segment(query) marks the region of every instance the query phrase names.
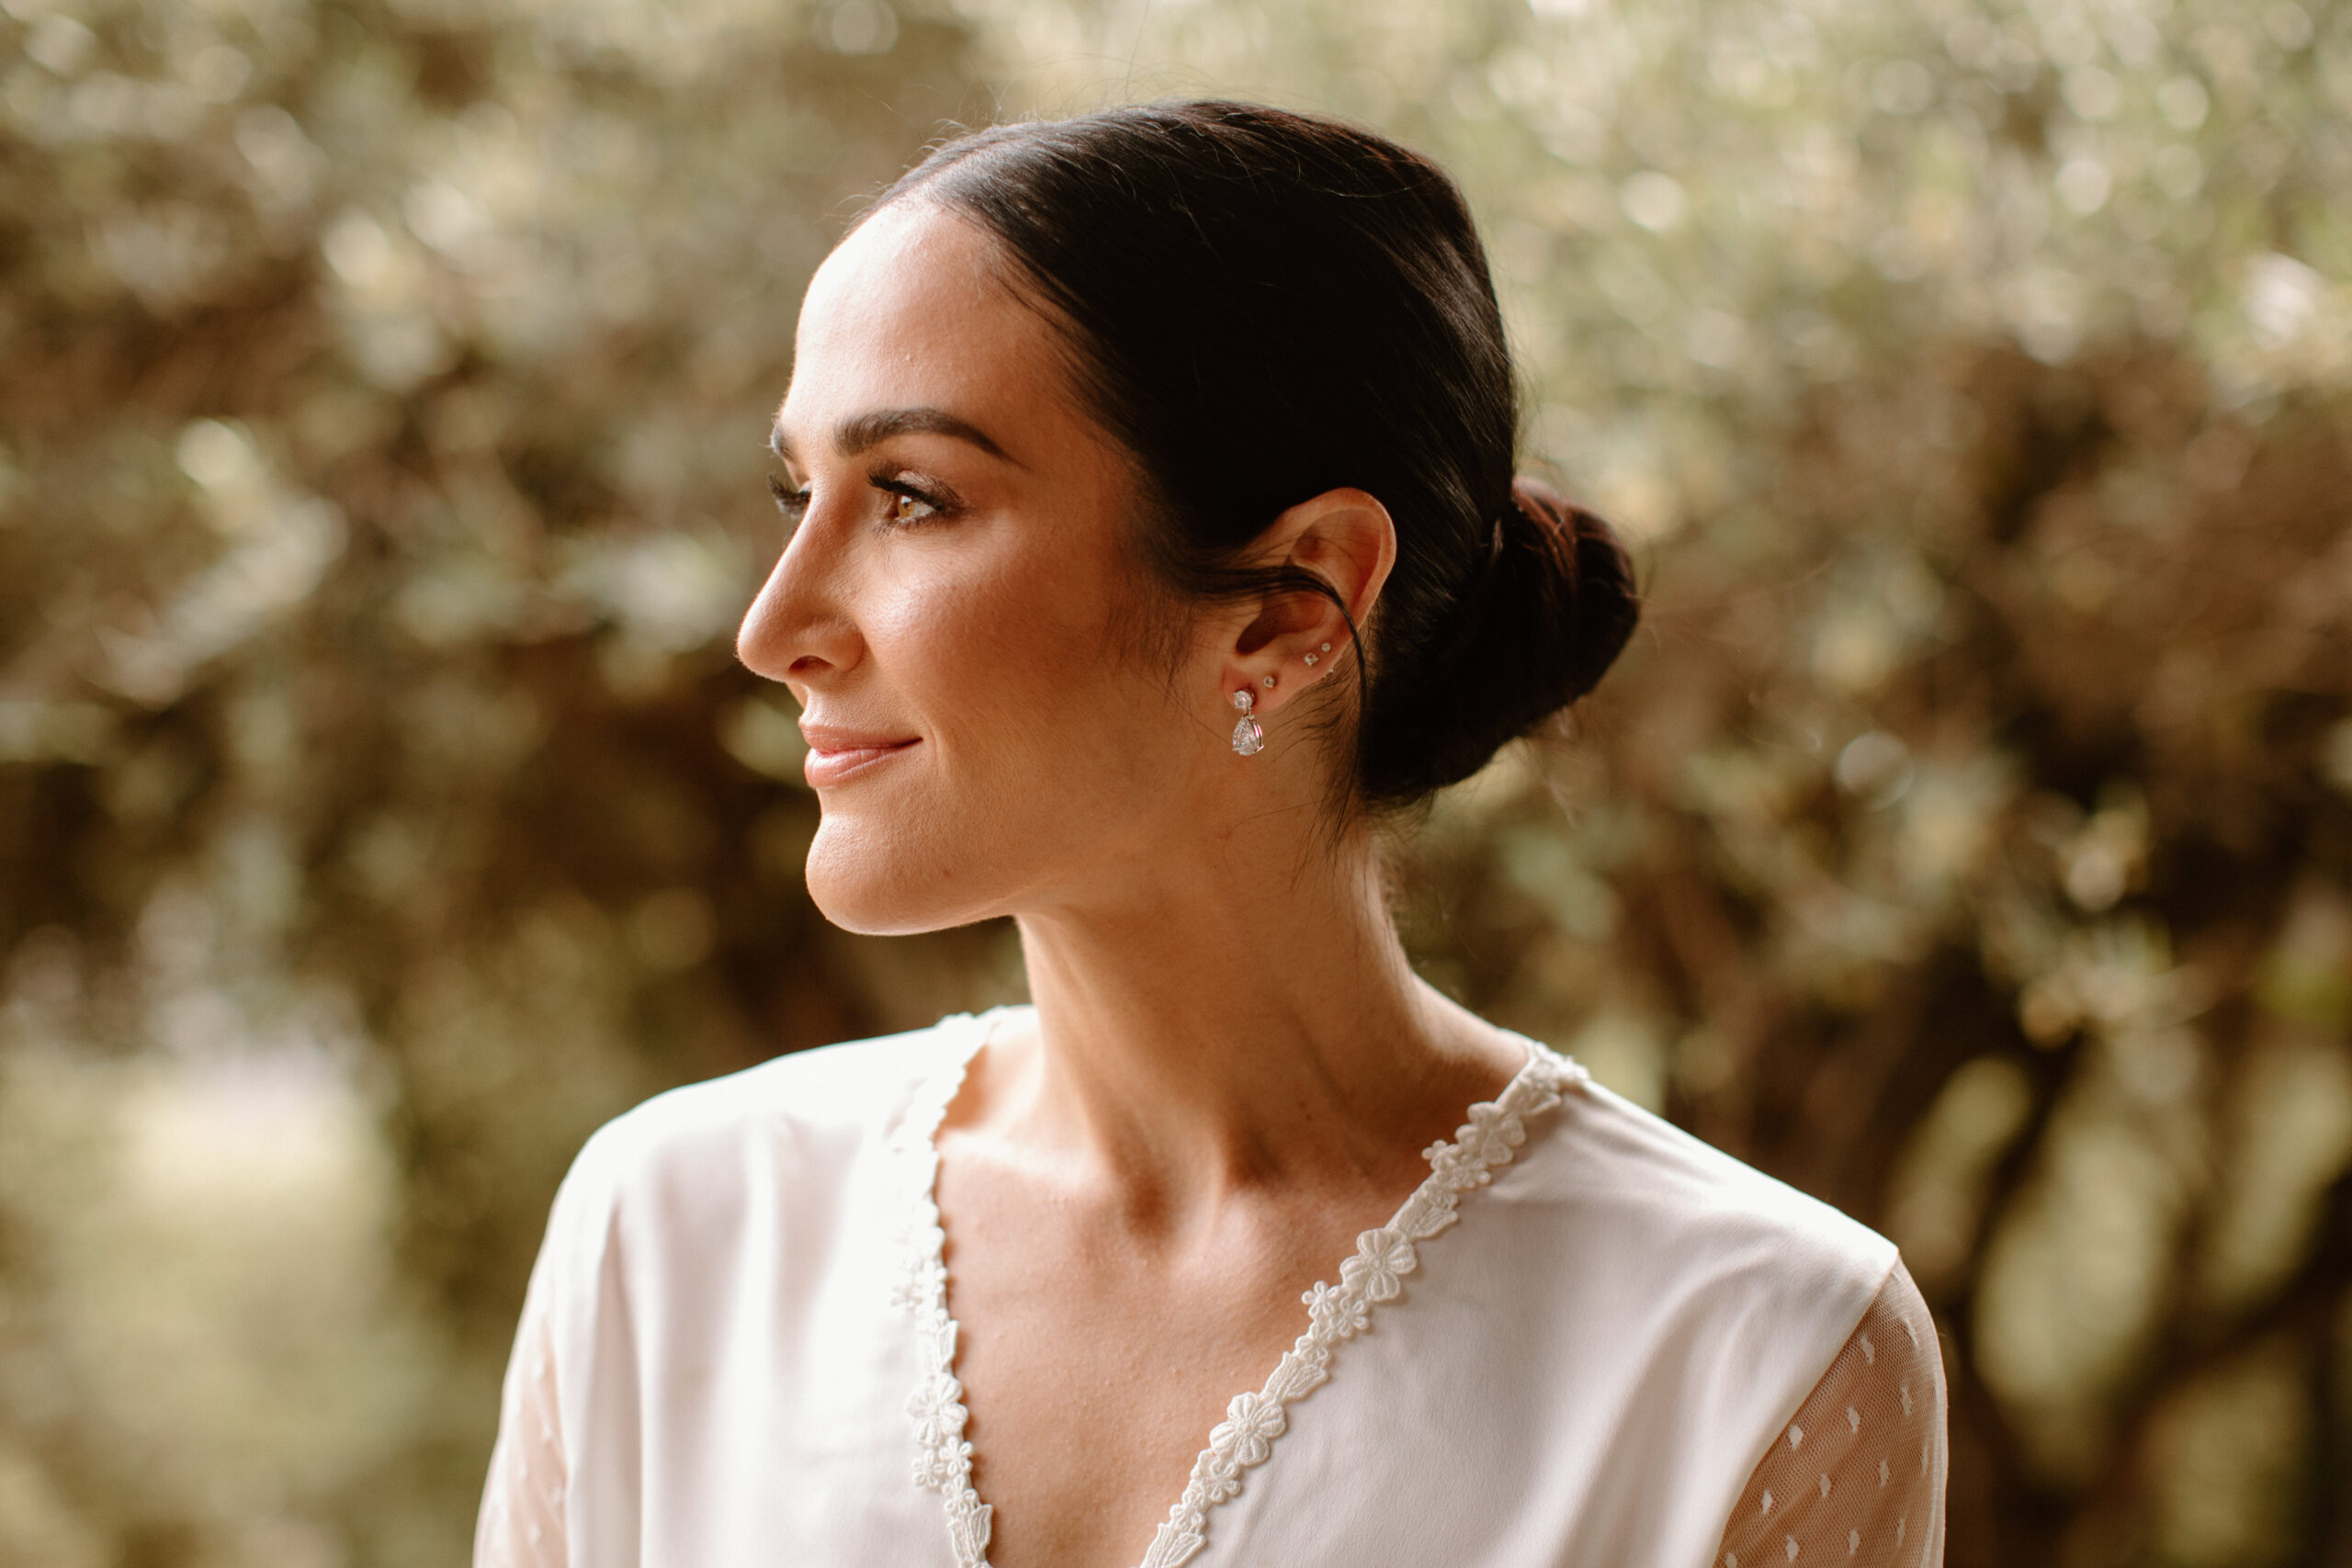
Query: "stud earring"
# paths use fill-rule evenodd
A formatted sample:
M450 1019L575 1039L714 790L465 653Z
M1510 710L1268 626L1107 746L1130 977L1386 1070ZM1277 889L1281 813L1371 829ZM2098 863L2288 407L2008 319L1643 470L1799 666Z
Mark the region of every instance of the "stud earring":
M1235 690L1231 696L1231 704L1240 716L1232 732L1231 744L1236 754L1245 757L1255 755L1263 748L1263 731L1253 715L1255 701L1253 694L1247 686Z
M1304 656L1304 662L1306 666L1311 669L1315 667L1318 661L1318 657L1317 653L1310 652Z
M1277 678L1274 674L1268 674L1262 678L1262 684L1269 690L1275 688Z

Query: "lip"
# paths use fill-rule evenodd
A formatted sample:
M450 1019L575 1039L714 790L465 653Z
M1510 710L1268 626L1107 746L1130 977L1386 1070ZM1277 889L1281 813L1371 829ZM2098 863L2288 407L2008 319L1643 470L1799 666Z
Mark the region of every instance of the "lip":
M820 789L842 783L919 745L921 737L893 736L877 732L863 732L826 726L804 724L800 728L810 748L803 766L804 778L812 788Z

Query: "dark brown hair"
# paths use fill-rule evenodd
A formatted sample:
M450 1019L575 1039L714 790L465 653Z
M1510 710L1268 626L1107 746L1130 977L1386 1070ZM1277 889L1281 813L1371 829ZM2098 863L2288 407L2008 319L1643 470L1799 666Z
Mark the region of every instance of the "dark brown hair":
M1610 527L1540 482L1513 475L1518 396L1487 260L1461 192L1435 164L1371 131L1327 118L1227 101L1126 107L1069 120L998 126L946 141L887 191L876 207L914 193L975 222L1000 243L1069 343L1081 394L1102 426L1135 456L1152 504L1142 545L1158 573L1178 592L1232 598L1290 591L1337 594L1303 569L1233 565L1282 511L1330 489L1353 486L1380 499L1396 523L1398 556L1361 652L1363 698L1353 744L1355 789L1373 807L1405 805L1476 771L1498 749L1592 689L1630 637L1639 611L1629 562Z

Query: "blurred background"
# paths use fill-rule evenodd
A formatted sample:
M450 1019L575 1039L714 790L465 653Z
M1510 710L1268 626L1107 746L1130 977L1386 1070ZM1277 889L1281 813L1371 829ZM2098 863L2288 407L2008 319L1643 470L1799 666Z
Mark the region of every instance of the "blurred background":
M515 1307L555 1181L593 1126L662 1087L1020 994L1009 930L872 942L830 930L807 903L799 864L815 820L788 702L733 664L731 627L780 542L762 450L805 279L853 212L944 128L1171 92L1245 95L1360 117L1447 161L1482 214L1529 390L1525 450L1628 532L1654 603L1635 647L1566 735L1518 748L1442 801L1399 851L1399 907L1425 972L1472 1006L1577 1054L1610 1085L1894 1235L1943 1325L1953 1393L1951 1562L1977 1565L2352 1564L2352 4L2332 0L0 0L0 1563L42 1568L368 1568L463 1561Z

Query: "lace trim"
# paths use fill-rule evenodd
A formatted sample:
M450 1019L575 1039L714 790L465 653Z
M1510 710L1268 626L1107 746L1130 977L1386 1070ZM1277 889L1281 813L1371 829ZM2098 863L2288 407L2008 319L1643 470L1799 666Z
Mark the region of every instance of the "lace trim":
M918 1451L912 1472L916 1485L940 1494L944 1502L951 1541L960 1568L985 1568L992 1510L980 1500L971 1482L972 1444L963 1436L968 1417L963 1387L953 1371L958 1326L947 1308L944 1228L936 1200L938 1157L936 1133L980 1045L987 1040L998 1013L994 1010L979 1019L959 1014L942 1026L961 1026L967 1036L947 1065L925 1085L895 1132L891 1144L906 1168L910 1187L903 1273L894 1302L913 1314L921 1379L906 1407L914 1423Z
M1472 1106L1453 1138L1423 1151L1431 1171L1385 1226L1360 1234L1355 1253L1341 1263L1338 1286L1320 1280L1302 1296L1310 1322L1261 1390L1237 1395L1194 1464L1183 1492L1159 1529L1139 1568L1179 1568L1204 1548L1208 1512L1241 1493L1244 1471L1263 1463L1288 1424L1284 1408L1328 1382L1336 1346L1369 1331L1375 1306L1397 1297L1419 1264L1415 1246L1456 1224L1461 1195L1487 1185L1526 1139L1524 1118L1556 1107L1565 1089L1588 1080L1586 1069L1539 1043L1522 1038L1529 1060L1495 1100ZM936 1201L936 1131L995 1015L962 1020L972 1034L950 1069L940 1073L901 1124L898 1135L915 1187L901 1302L915 1314L922 1378L909 1405L920 1447L915 1482L945 1498L951 1540L960 1568L986 1568L991 1514L970 1483L972 1444L962 1436L969 1415L953 1366L958 1325L947 1311L944 1231Z
M1403 1279L1419 1267L1414 1243L1435 1236L1456 1223L1461 1194L1491 1183L1494 1169L1510 1162L1525 1138L1523 1117L1556 1107L1564 1089L1585 1078L1583 1068L1533 1042L1526 1042L1530 1059L1496 1100L1473 1106L1452 1143L1439 1142L1424 1152L1432 1171L1385 1226L1360 1234L1355 1254L1341 1264L1338 1287L1319 1281L1301 1297L1309 1309L1310 1326L1283 1358L1261 1390L1236 1396L1194 1466L1183 1494L1158 1531L1140 1568L1178 1568L1204 1548L1208 1510L1239 1494L1245 1470L1263 1462L1287 1427L1284 1408L1329 1381L1335 1347L1369 1330L1374 1307L1401 1294Z

